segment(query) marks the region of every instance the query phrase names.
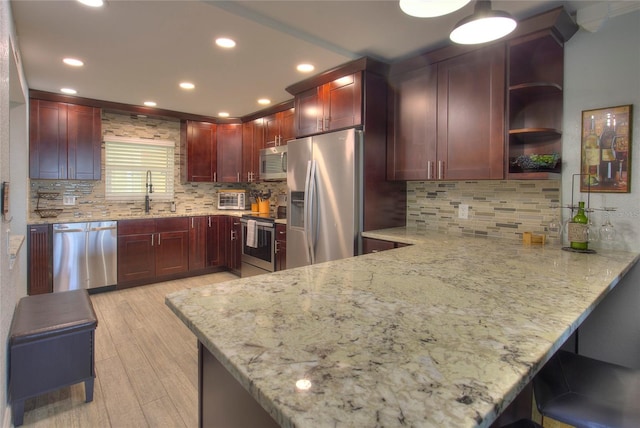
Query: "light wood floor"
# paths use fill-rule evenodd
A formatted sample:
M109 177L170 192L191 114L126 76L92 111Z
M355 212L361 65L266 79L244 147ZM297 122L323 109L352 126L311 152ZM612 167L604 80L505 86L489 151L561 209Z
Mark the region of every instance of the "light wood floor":
M238 278L229 272L208 275L92 295L91 299L98 318L98 326L96 330L96 376L94 388L94 400L88 404L84 402L84 384L80 383L27 401L25 405L24 427L92 427L198 427L197 344L196 338L164 303L165 295L178 290L195 287Z

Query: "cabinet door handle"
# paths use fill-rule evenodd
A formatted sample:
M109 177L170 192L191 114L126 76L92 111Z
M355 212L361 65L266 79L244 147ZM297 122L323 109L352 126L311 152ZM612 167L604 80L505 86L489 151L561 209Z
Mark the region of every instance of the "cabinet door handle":
M211 217L208 217L208 227L211 228Z
M444 170L445 162L443 161L438 161L438 178L439 180L443 180L444 178Z
M161 235L162 234L158 233L158 246L162 245L161 244Z
M432 161L428 161L427 164L427 179L430 180L433 178L433 166L432 168L433 163Z
M191 227L193 230L194 226L194 218L191 218Z
M214 172L214 174L213 181L216 182L217 182L217 172Z
M322 131L322 124L323 120L322 118L318 118L317 121L317 131Z
M154 234L152 234L151 237L151 245L153 248L154 244Z
M237 182L240 182L240 172L237 172Z

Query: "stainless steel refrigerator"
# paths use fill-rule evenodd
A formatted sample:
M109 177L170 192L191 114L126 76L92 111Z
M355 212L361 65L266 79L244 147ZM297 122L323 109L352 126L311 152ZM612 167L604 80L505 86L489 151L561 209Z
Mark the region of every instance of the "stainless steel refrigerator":
M362 131L351 129L289 141L287 145L288 156L287 171L288 200L287 223L287 268L297 267L350 257L359 254L361 246L361 236L363 216L362 203Z

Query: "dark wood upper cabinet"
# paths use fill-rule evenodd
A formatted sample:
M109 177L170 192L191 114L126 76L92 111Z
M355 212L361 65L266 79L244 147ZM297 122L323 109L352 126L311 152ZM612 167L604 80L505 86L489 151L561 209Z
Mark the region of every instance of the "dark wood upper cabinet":
M217 180L217 125L213 123L192 121L184 121L182 124L182 137L186 143L186 147L185 168L183 168L183 181L188 182L213 182Z
M260 151L264 146L265 136L264 121L261 117L242 124L242 181L251 182L259 180L259 160Z
M438 64L438 98L436 178L446 180L481 179L504 179L505 113L505 46L500 44L462 55Z
M242 159L243 149L242 144L243 130L241 124L217 124L217 181L222 182L236 182L245 181L241 178L242 170Z
M503 44L468 53L397 76L391 81L390 118L387 153L387 177L392 180L449 180L472 179L502 179L504 175L504 139L505 49Z
M361 125L362 121L362 72L357 72L343 76L323 85L303 91L295 96L295 119L297 136L303 136L326 132Z
M29 151L30 165L30 179L64 179L97 180L101 179L101 110L98 108L51 101L40 100L31 98L30 103L30 147Z
M263 120L265 140L265 147L271 147L283 145L286 145L288 140L295 138L295 118L294 109L290 108L264 117Z
M513 40L508 43L509 55L508 116L509 120L508 143L508 178L521 179L543 179L558 176L561 170L561 161L554 169L542 170L523 170L515 164L516 158L521 155L561 153L561 144L563 109L563 68L564 51L563 44L549 31L544 31Z
M390 106L389 129L387 155L387 163L388 179L393 180L428 180L433 179L433 170L437 155L436 151L437 145L437 66L433 65L403 75L390 82Z

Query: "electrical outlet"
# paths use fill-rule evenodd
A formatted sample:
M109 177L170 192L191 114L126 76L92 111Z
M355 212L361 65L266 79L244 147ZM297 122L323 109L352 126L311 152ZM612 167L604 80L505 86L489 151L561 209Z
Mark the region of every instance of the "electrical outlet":
M459 204L458 209L458 217L461 219L468 219L469 209L469 205L465 204Z
M67 206L71 206L76 204L76 197L74 196L65 196L67 195L63 196L63 205Z

